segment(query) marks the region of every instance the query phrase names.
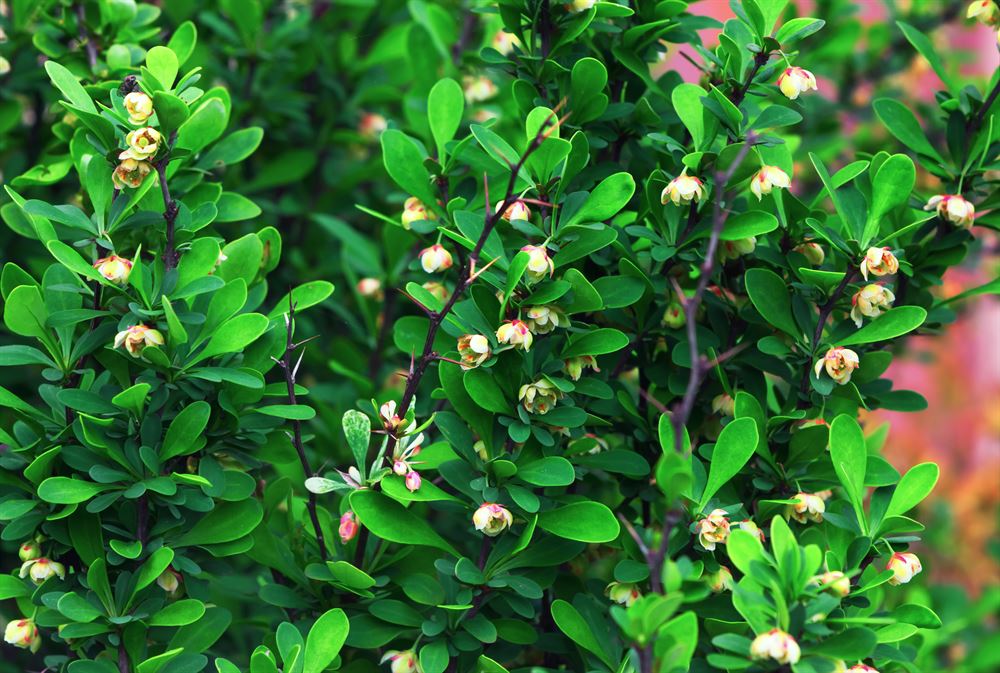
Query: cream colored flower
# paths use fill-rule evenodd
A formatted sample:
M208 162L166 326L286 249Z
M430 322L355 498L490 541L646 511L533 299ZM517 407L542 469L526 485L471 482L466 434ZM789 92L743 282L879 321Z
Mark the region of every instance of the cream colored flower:
M117 166L112 174L112 180L115 187L119 189L130 188L134 189L139 187L152 170L152 166L149 162L138 160L131 158L126 158Z
M489 342L485 336L476 334L477 335L464 335L459 338L457 346L462 363L462 368L466 370L477 367L487 360L491 354L491 350Z
M98 260L93 264L93 268L97 270L100 275L110 282L118 284L126 284L134 263L129 260L113 254L109 256Z
M973 204L965 199L960 195L945 195L934 195L923 208L928 211L936 210L939 216L945 220L966 229L971 229L975 220L975 208Z
M778 629L773 629L756 637L751 644L750 655L754 660L772 659L778 663L784 665L797 663L801 655L800 649L794 638L787 633Z
M119 154L119 160L132 159L141 161L152 159L156 154L159 148L161 137L159 133L156 129L149 127L133 130L126 135L126 141L128 148Z
M642 595L637 586L633 583L611 582L605 587L605 595L614 602L627 607L633 604Z
M889 579L889 584L895 586L908 583L911 579L922 571L922 565L919 559L915 554L907 552L900 553L898 552L892 555L886 567L894 573L892 578Z
M512 202L503 213L501 217L505 221L520 220L530 220L531 216L531 211L524 201L519 199ZM495 212L499 212L505 201L498 201L495 206Z
M585 355L568 358L563 362L563 371L567 373L571 380L578 381L581 377L584 370L589 368L596 372L600 372L595 357L590 355Z
M397 414L397 404L395 400L389 400L381 405L379 411L379 415L385 429L390 432L394 432L400 428L404 423L404 419Z
M825 251L819 244L813 241L805 241L792 249L801 254L814 266L821 266L825 259Z
M817 495L800 492L793 498L798 500L797 504L787 506L787 513L794 519L800 523L804 524L810 521L818 523L823 521L823 515L825 512L825 503L823 499Z
M137 91L133 91L125 96L123 101L125 109L129 115L129 121L134 125L141 125L145 123L153 113L153 101L147 94Z
M537 282L554 273L554 264L552 260L549 256L545 247L541 246L528 245L521 248L521 251L528 253L529 259L526 274L530 282Z
M707 550L711 551L715 549L717 544L724 544L727 540L730 533L730 523L724 509L715 509L706 517L697 524L698 539L701 546Z
M859 359L857 353L847 348L839 347L832 347L827 352L824 357L817 361L814 366L815 376L819 377L824 368L829 376L838 384L845 385L850 381L853 371L859 367Z
M531 331L536 334L546 334L551 332L557 327L565 328L570 326L570 320L563 310L554 305L537 305L529 308L525 315L525 321Z
M786 189L790 187L790 177L780 167L764 165L760 168L756 174L752 177L750 185L751 192L761 201L763 195L770 194L774 188Z
M496 337L499 343L511 345L516 348L520 348L526 351L530 350L533 339L533 335L526 323L520 320L515 319L506 321L499 327L496 333Z
M380 280L375 278L368 277L360 279L357 283L356 288L359 295L363 297L377 299L382 298L382 285Z
M429 281L422 284L421 287L442 302L447 300L449 296L449 290L445 285L437 281Z
M564 5L566 11L572 13L581 13L589 10L596 4L596 0L572 0Z
M157 330L153 329L141 324L128 328L118 333L115 338L114 343L114 348L118 348L124 346L128 353L134 357L138 358L147 346L162 346L165 342L163 335Z
M496 84L490 79L483 75L474 77L469 76L463 77L463 85L466 102L470 105L488 100L496 95L498 91Z
M810 71L797 67L789 67L784 70L777 80L777 85L783 94L789 99L794 100L798 98L801 93L811 90L818 90L815 76Z
M157 584L168 596L173 597L177 595L180 589L180 575L169 567L164 572L159 575L156 580Z
M732 591L734 584L734 579L730 570L725 566L720 566L719 570L714 573L709 574L705 576L705 580L710 590L714 593L721 593L725 591Z
M877 248L879 247L870 247L860 265L860 271L864 279L868 280L869 274L876 276L881 276L895 274L899 269L898 260L889 247Z
M750 519L746 519L739 522L737 525L739 529L747 532L757 537L763 545L766 539L764 531L753 521Z
M11 65L8 59L4 57L0 56L0 76L6 75L11 72Z
M814 577L810 580L810 584L821 588L821 589L841 598L845 597L850 593L851 587L850 579L841 571L829 571Z
M41 644L40 634L33 620L24 618L26 619L13 620L8 623L5 629L4 640L9 644L22 649L28 649L33 653L37 652Z
M381 134L389 127L385 117L376 113L364 113L362 116L358 126L358 133L364 139L370 142L378 139Z
M519 400L528 412L543 415L550 411L565 394L547 379L543 377L531 383L522 385L519 391Z
M723 416L733 417L735 413L735 401L733 397L726 393L721 393L712 399L712 409L713 413Z
M515 47L520 47L521 43L517 36L506 32L500 29L494 36L492 40L491 45L494 49L503 55L508 55L512 53Z
M415 197L409 197L404 203L404 209L400 219L404 229L409 230L413 222L422 221L437 221L437 216L434 212L427 208L425 204Z
M483 503L476 511L473 515L473 522L476 529L491 537L495 537L508 528L513 524L513 517L510 511L501 505L494 503Z
M29 577L34 584L40 585L50 578L56 576L60 579L65 579L65 567L60 563L51 560L45 557L40 557L36 559L25 561L20 568L19 577L22 578Z
M451 267L453 263L452 256L444 247L439 244L435 244L420 251L420 260L423 270L428 273L432 273L444 271Z
M686 167L680 175L671 180L661 193L661 204L665 205L669 201L678 206L700 201L703 196L703 184L702 180L696 177L686 175Z
M875 283L865 286L852 296L852 304L851 317L857 326L862 327L863 317L876 318L892 307L895 297L891 291L879 284Z
M1000 9L994 0L976 0L967 7L967 18L973 18L987 26L996 27L1000 22Z

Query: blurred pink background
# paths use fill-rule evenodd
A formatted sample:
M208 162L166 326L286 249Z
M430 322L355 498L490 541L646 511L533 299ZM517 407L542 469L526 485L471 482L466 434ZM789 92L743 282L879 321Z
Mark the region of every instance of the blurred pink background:
M1000 502L1000 303L995 296L980 296L955 306L961 316L941 335L911 338L888 372L897 389L917 390L928 399L929 409L915 413L875 411L865 418L869 431L886 422L892 424L884 454L901 471L921 462L934 461L941 465L941 479L933 495L923 504L922 520L929 522L922 554L933 579L962 583L974 592L1000 581L1000 568L986 547L997 538L997 514ZM965 51L960 71L963 78L983 88L1000 64L996 31L965 18L964 6L957 19L929 34L942 53ZM996 232L980 227L973 230L983 242L983 254L970 256L969 267L950 270L938 296L949 297L997 277L1000 243ZM883 85L906 92L906 97L932 102L935 91L944 87L925 60L913 50L914 57L908 68L890 77ZM874 0L857 1L857 18L868 26L889 20L886 4ZM697 82L702 74L675 49L666 57L662 70L676 69L686 81ZM693 4L691 11L724 21L734 16L727 0L711 0ZM836 84L816 68L820 95L836 97ZM871 87L852 82L860 93L851 98L858 107L870 106ZM707 48L717 45L715 29L700 31ZM805 0L798 2L799 15L809 17L815 3ZM934 178L925 175L917 179L927 187L935 184ZM902 0L895 4L904 13L910 3ZM683 47L687 55L699 60L692 49Z

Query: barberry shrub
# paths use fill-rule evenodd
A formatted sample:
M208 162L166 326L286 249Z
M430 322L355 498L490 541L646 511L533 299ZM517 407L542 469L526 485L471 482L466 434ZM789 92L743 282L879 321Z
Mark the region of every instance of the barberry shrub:
M858 413L872 409L918 410L927 403L883 377L903 337L944 329L961 299L997 290L997 281L952 298L934 292L944 272L977 251L976 227L997 228L997 75L988 94L957 84L924 33L908 23L897 28L944 80L927 132L905 103L884 97L870 106L904 151L863 153L842 137L835 153L807 132L824 113L824 61L809 54L823 40L824 19L798 16L785 0L741 0L712 51L696 35L712 22L687 13L687 2L508 1L483 4L458 27L445 3L410 2L414 25L379 38L374 54L405 54L417 61L401 124L365 116L360 134L379 138L390 198L377 209L360 193L367 224L352 230L338 213L306 212L345 246L344 265L326 274L355 286L335 295L327 280L267 285L282 268L282 231L256 224L262 211L233 179L265 134L231 114L242 92L205 84L221 75L186 66L197 45L196 23L180 23L160 45L152 6L120 2L83 3L58 25L78 27L80 51L63 53L40 38L61 118L43 161L6 185L5 224L34 247L30 263L10 258L0 277L4 324L16 343L0 347L0 363L23 373L17 391L1 390L0 518L4 543L18 546L0 577L5 636L26 668L85 673L282 673L550 670L662 673L717 670L834 672L938 670L941 618L905 586L922 571L915 509L934 487L939 470L928 462L901 474L880 455L885 431L864 432ZM299 374L303 353L354 328L358 318L298 323L326 326L309 335L295 328L301 311L363 312L370 363L348 368L334 351L334 376L363 380L343 417L314 404ZM670 44L686 44L705 77L696 85L657 65ZM262 4L225 2L235 39L252 43ZM478 52L478 73L458 68L469 48ZM203 15L214 31L227 33L215 14Z

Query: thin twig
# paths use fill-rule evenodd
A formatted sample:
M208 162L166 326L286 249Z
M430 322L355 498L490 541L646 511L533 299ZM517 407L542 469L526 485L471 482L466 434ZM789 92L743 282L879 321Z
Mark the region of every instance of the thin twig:
M174 240L176 219L179 213L179 205L172 199L167 182L166 170L170 160L170 152L175 141L177 132L175 130L170 136L166 154L155 166L165 207L164 214L164 219L166 223L166 246L163 257L165 268L168 272L177 266L179 255L175 249Z
M817 325L812 336L810 358L814 357L819 347L826 324L835 306L848 286L854 279L858 273L858 269L852 267L846 271L844 277L838 285L831 293L826 302L820 307ZM800 383L799 391L803 396L807 395L810 369L809 363L807 361Z
M91 72L93 72L97 64L98 57L96 45L94 44L93 37L89 34L86 25L85 5L81 2L76 4L76 10L78 34L80 42L85 48L88 62Z
M292 356L294 352L301 345L293 342L295 304L290 290L289 295L289 311L285 314L286 330L286 345L284 353L278 364L284 372L289 405L297 405L297 400L295 389L298 363L293 365ZM316 495L309 490L307 503L307 507L318 546L321 559L325 562L328 556L325 540L318 516ZM297 419L292 419L293 434L292 439L302 467L307 478L314 476L305 451L301 431L301 422Z

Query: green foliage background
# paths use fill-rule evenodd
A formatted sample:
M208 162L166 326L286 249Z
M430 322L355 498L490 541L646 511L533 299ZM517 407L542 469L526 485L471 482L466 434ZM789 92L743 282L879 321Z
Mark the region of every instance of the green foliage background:
M417 646L426 673L475 670L782 670L747 660L750 638L776 623L796 634L806 655L795 671L830 671L835 659L877 663L880 671L992 670L998 635L978 618L996 609L996 591L974 602L952 588L915 583L888 589L880 537L903 549L920 537L921 524L908 518L937 477L931 465L900 476L878 453L885 436L862 436L853 420L859 407L919 410L923 397L881 378L900 334L944 330L961 303L931 294L946 267L974 262L981 244L969 233L919 211L931 194L959 191L977 204L977 227L996 229L997 114L982 107L997 80L970 83L958 74L969 53L938 53L926 37L963 10L962 3L917 2L885 24L863 26L848 0L820 0L798 25L795 2L736 2L721 48L706 50L695 31L719 24L687 13L684 1L605 3L578 15L545 0L489 2L266 2L262 0L8 2L0 53L12 67L0 80L0 216L4 271L5 312L0 506L5 574L17 568L16 546L42 526L50 552L74 572L37 590L11 573L0 585L4 622L37 606L45 643L37 656L5 646L1 673L49 668L77 673L121 673L122 650L136 673L273 671L259 644L274 650L285 673L376 670L381 652ZM49 311L81 311L99 280L85 269L110 250L92 230L114 161L79 158L103 124L85 124L55 62L104 106L157 45L184 53L180 75L201 67L201 87L225 110L223 127L195 135L174 154L173 195L181 204L181 281L163 263L164 202L155 188L133 203L134 213L111 238L121 255L143 250L131 287L102 289L110 314L72 313L41 331L69 356L55 368L19 349L40 335L14 314L31 314L36 280ZM462 333L492 333L540 287L574 319L573 330L537 338L530 358L509 350L466 374L448 362L428 360L412 413L430 441L413 461L425 480L415 496L371 465L382 441L376 405L404 398L411 355L421 362L430 306L415 253L438 240L434 225L399 226L405 198L423 195L453 235L442 240L456 256L445 285L454 288L476 238L537 130L565 113L561 127L511 184L537 201L533 223L495 223L500 234L483 252L501 258L444 325L434 348L452 359ZM726 168L731 166L729 240L758 235L755 254L718 266L699 318L701 352L710 358L745 343L732 359L707 371L687 423L695 458L674 451L675 432L663 410L680 404L692 370L686 333L660 322L679 285L694 294ZM840 296L825 338L810 342L817 311L869 245L883 240L901 255L897 308L860 332L847 317L850 296ZM764 557L750 534L735 534L727 555L696 549L689 527L717 506L759 522L773 556ZM778 55L756 71L754 42L839 85L837 99L809 92L790 104L772 86L785 63ZM561 208L555 281L532 288L520 279L518 248L556 235L550 202ZM133 360L108 348L117 330L136 318L157 322L169 338L165 355ZM892 88L890 76L906 68L919 50L947 85L933 101L919 102ZM808 374L821 344L857 347L863 365L849 387ZM571 393L550 416L528 415L518 401L518 387L544 372ZM776 521L795 491L835 489L823 527ZM686 166L710 185L699 215L660 202L660 191ZM805 583L819 553L829 568L855 572L855 593L841 605ZM491 544L469 522L484 499L515 508L516 526ZM676 43L709 69L698 91L652 63ZM745 183L761 162L793 174L794 192L751 201ZM314 473L334 480L352 464L374 483L366 492L309 495L302 484ZM742 602L709 594L703 578L722 562L744 577ZM637 583L648 596L625 611L602 595L610 581ZM563 357L596 356L601 369L573 384L559 373ZM169 563L184 576L183 598L169 601L150 579ZM490 47L502 27L532 46L511 60ZM807 238L822 243L828 261L815 271L791 248ZM362 534L346 545L337 540L337 519L349 508L361 519ZM487 76L498 88L486 101L463 101L462 84ZM106 485L116 499L92 508L102 496L61 479L73 476ZM351 436L345 412L373 418L377 433ZM875 81L874 103L853 99L850 81ZM734 419L713 412L712 399L725 392L735 398ZM777 17L804 30L763 40ZM381 137L363 130L369 114L384 117L389 129ZM196 350L218 334L236 336L208 356ZM361 296L361 278L379 278L381 298ZM303 350L290 402L282 369L293 366ZM39 222L54 222L55 246L38 241ZM287 433L301 424L306 468ZM296 302L294 334L284 330L290 290ZM71 623L77 633L69 643L54 628ZM217 274L212 267L220 244L228 258ZM489 445L485 462L472 446L476 437ZM799 421L818 418L831 425L799 429ZM816 625L808 618L838 610L832 621ZM158 296L180 307L173 322ZM177 370L187 363L201 375L185 379ZM610 446L595 456L595 435Z

